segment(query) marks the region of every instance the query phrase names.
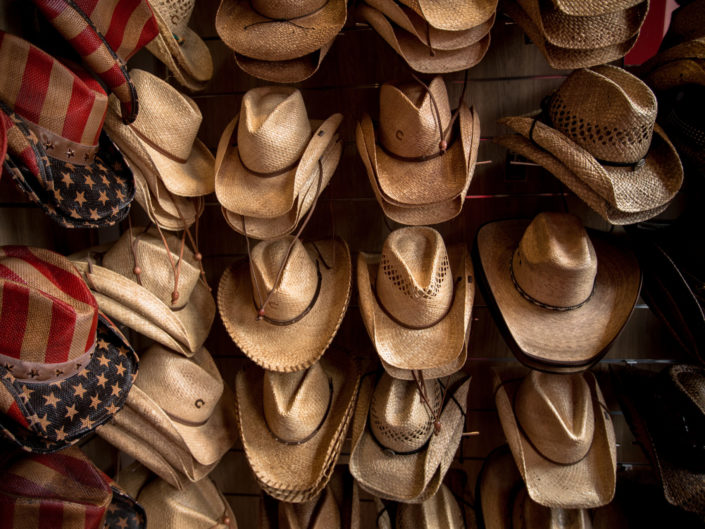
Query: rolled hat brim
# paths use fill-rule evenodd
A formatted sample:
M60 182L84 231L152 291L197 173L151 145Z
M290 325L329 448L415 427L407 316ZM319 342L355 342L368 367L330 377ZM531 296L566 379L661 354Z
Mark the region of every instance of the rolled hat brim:
M334 38L320 48L304 56L289 60L275 61L253 59L235 52L235 61L238 67L246 73L252 76L266 81L287 84L302 82L317 72L324 58L332 46Z

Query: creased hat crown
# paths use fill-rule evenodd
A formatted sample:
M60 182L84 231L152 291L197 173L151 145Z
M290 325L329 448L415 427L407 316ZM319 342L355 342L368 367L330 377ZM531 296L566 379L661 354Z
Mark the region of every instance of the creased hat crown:
M424 227L410 227L396 230L387 237L383 246L375 287L379 302L388 313L401 323L413 327L429 327L444 317L452 304L454 288L447 251L441 235L435 229Z
M150 0L150 5L167 23L170 29L177 40L183 37L195 5L195 0Z
M224 383L212 358L206 349L202 348L193 356L189 358L158 345L153 345L140 357L140 369L136 384L173 419L188 424L198 425L205 422L213 413L223 393Z
M590 388L581 374L564 375L545 373L532 370L520 384L514 404L517 422L532 444L543 457L564 464L573 464L583 459L590 449L593 439L595 422L593 404Z
M512 529L592 529L593 526L588 509L552 508L546 507L532 500L524 486L514 498L512 513Z
M48 250L23 246L0 246L0 297L2 301L1 317L3 322L0 334L0 360L14 364L13 375L18 378L29 376L37 380L56 377L55 369L66 363L70 363L73 370L73 361L93 351L95 345L98 316L97 302L73 265L64 257ZM48 373L44 373L46 364L50 364ZM68 375L70 369L63 369Z
M270 318L281 321L287 321L300 316L315 302L315 297L319 287L319 275L316 268L324 265L313 260L300 240L296 239L277 286L266 305L266 315ZM253 284L255 302L258 308L268 294L274 287L276 279L285 257L293 236L287 236L280 239L260 242L252 251L252 272L255 277Z
M263 379L263 394L264 416L269 429L278 439L287 442L300 442L316 432L324 420L329 409L332 392L329 379L319 362L302 371L287 373L265 371Z
M238 152L243 163L247 169L261 173L277 172L290 166L300 159L309 141L311 134L311 128L304 102L300 90L289 87L260 87L248 91L243 97L237 132Z
M340 509L333 494L328 487L315 499L307 502L299 503L279 502L278 516L279 526L280 529L341 529L342 526Z
M443 483L439 490L431 497L421 503L399 503L397 513L396 529L433 529L437 528L452 529L460 529L465 528L464 518L457 501L448 487Z
M327 0L252 0L251 5L256 12L269 18L276 19L291 19L307 15L315 12L327 3Z
M622 69L610 66L599 66L592 69L575 70L556 91L549 103L548 112L552 125L600 161L623 163L636 163L645 157L649 150L657 113L657 103L654 95L645 83Z
M429 402L434 413L432 413L422 399L415 382L393 378L385 372L381 377L374 391L370 402L369 419L370 429L375 438L382 446L401 454L410 452L420 449L428 440L432 434L434 426L434 414L439 417L443 403L443 398L440 384L437 379L424 381Z
M533 300L554 307L567 308L577 306L590 298L593 288L598 266L596 253L591 241L580 220L574 216L562 213L548 213L544 212L537 215L526 229L512 258L512 270L517 286Z
M186 246L183 251L183 261L181 265L177 287L178 297L173 299L175 279L164 244L155 227L145 231L137 227L134 231L135 235L133 239L129 230L104 254L102 261L103 266L137 283L137 277L134 272L136 266L141 269L140 279L141 285L157 297L167 306L174 310L182 309L188 302L200 278L200 269L192 251ZM165 236L174 264L178 266L181 241L175 234L166 232ZM131 243L134 249L134 256L131 247Z
M430 84L428 90L418 82L400 85L384 84L380 91L380 141L385 149L399 156L406 157L416 157L432 155L438 153L441 139L441 130L445 131L451 119L451 114L447 91L442 76L437 76Z

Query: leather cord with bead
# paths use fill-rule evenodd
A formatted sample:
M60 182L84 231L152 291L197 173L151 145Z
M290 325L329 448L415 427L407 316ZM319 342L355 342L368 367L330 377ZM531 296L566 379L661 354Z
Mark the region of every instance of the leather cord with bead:
M433 419L434 429L434 435L438 435L440 433L442 426L440 420L440 415L435 411L430 403L427 393L427 390L423 375L423 371L419 370L412 370L412 375L421 399L429 411ZM443 388L443 394L441 400L442 403L445 399L446 390L444 385Z

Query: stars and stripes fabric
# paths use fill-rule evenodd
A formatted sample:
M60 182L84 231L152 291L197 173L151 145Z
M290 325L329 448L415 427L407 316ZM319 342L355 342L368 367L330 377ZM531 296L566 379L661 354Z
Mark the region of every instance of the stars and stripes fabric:
M118 328L98 310L97 303L83 279L67 258L48 250L19 246L0 246L0 436L15 443L26 451L41 453L55 451L71 445L113 417L123 406L137 373L137 356Z
M138 97L127 70L126 63L134 54L157 36L159 32L158 25L150 6L146 0L33 0L43 14L80 55L87 67L97 74L104 83L120 99L123 119L127 124L133 122L138 112Z
M101 227L113 225L127 216L135 190L133 174L118 149L102 130L109 99L97 81L78 65L62 63L28 42L11 34L0 32L0 68L4 72L0 79L0 109L5 115L4 120L8 144L4 172L9 174L28 198L39 205L53 219L66 227Z

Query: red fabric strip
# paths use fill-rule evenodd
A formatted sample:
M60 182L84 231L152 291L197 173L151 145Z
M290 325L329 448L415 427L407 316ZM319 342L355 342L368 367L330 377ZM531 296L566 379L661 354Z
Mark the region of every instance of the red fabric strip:
M94 489L107 491L109 487L99 471L90 461L60 453L54 453L52 454L37 454L32 456L37 462L89 488Z
M10 357L19 359L27 322L27 317L29 301L29 289L27 286L6 282L3 286L2 307L0 310L0 344L0 352L5 355Z
M92 27L86 25L86 27L77 35L72 39L69 42L83 58L91 54L103 44L101 40Z
M14 282L18 282L24 284L27 282L12 270L4 265L0 264L0 278L6 279ZM10 247L5 247L4 249L5 251Z
M109 27L104 35L106 40L114 51L119 49L122 43L127 25L132 14L140 5L141 0L121 0L115 9Z
M89 17L91 17L94 10L100 1L101 0L75 0L74 4L79 8Z
M2 479L2 489L7 492L12 493L18 496L24 496L32 498L45 498L58 496L55 491L42 485L42 484L8 472L5 472Z
M0 512L3 514L0 517L0 529L14 529L14 517L15 499L2 494L0 497Z
M10 407L5 413L16 422L29 430L29 424L27 420L21 412L17 403L13 401L13 403Z
M87 90L85 84L79 79L75 77L67 114L65 117L62 133L62 137L66 138L75 142L81 143L83 132L91 113L96 98L94 93Z
M56 529L62 527L63 521L63 502L51 501L40 501L39 505L38 528L36 529Z
M50 326L49 336L44 359L46 363L62 363L68 361L76 324L76 314L74 310L66 310L73 308L62 303L53 302L52 307L52 314ZM90 338L94 339L95 335L89 334ZM90 340L91 346L94 340Z
M134 52L128 57L124 58L126 61L136 52L142 48L148 43L152 41L158 34L158 27L155 19L153 15L147 22L144 26L142 30L136 46Z
M97 527L96 528L102 527L101 523L105 514L105 508L96 506L91 506L85 505L85 520L84 527L89 528Z
M26 119L34 123L38 123L47 92L54 59L34 46L30 46L26 63L24 66L22 85L15 102L14 110Z

